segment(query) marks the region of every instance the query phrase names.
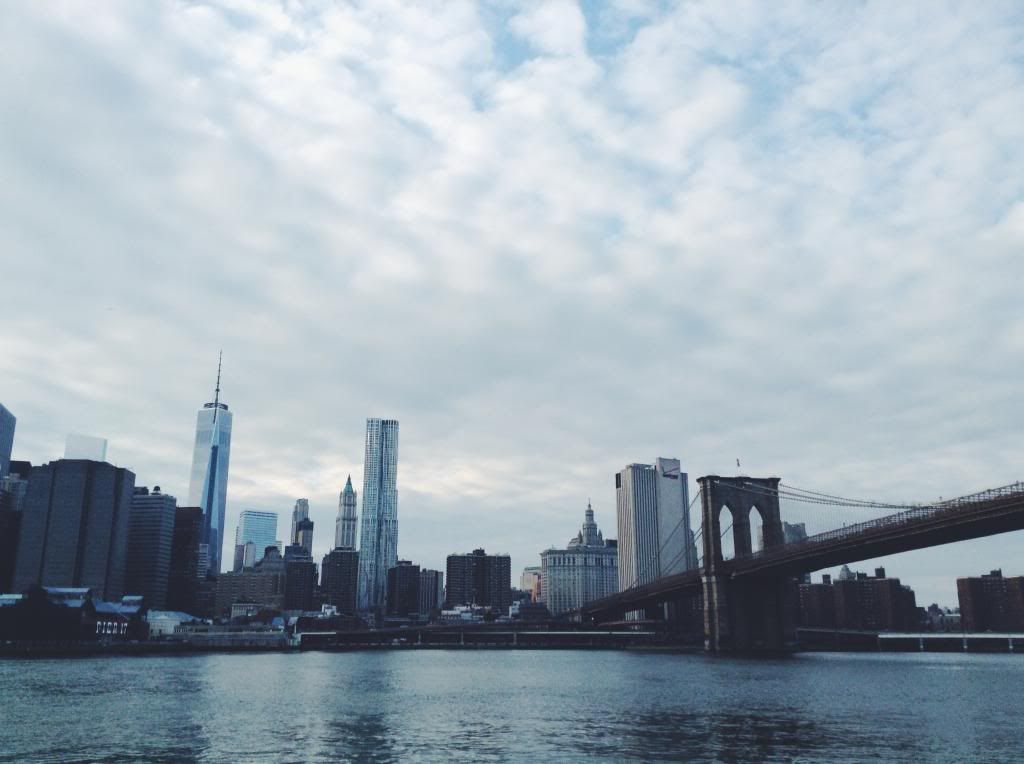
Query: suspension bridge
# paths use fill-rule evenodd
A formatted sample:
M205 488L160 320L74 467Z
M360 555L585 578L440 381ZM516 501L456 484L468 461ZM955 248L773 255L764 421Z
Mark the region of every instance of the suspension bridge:
M711 652L778 650L785 649L795 628L787 596L791 596L793 577L825 568L933 546L1024 529L1024 483L1016 483L949 500L911 504L852 499L782 484L779 478L725 477L712 475L698 478L700 489L692 505L701 501L701 525L693 539L700 544L695 567L670 575L649 577L637 586L582 606L578 616L588 624L621 621L629 614L654 612L674 603L683 612L701 612L705 648ZM786 537L780 509L783 503L817 510L804 516L812 523L811 534L798 538ZM663 571L687 556L685 535L674 528L660 554L675 550L675 557ZM751 530L760 525L756 550Z

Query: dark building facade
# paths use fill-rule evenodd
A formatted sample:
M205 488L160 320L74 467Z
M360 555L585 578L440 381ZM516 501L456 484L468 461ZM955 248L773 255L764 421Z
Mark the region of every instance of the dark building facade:
M285 561L285 587L284 610L293 610L308 611L313 610L318 578L316 563L309 557L294 557Z
M147 606L152 609L162 610L166 608L176 512L176 497L161 493L159 487L155 487L151 493L147 487L136 487L133 492L129 523L125 589L127 593L142 595Z
M166 609L197 615L202 615L201 580L205 578L205 571L201 571L200 549L204 525L203 510L199 507L178 507L175 511L168 579L166 602Z
M312 549L314 525L313 521L306 517L297 521L295 525L295 532L293 544L301 546L305 551L306 556L312 554Z
M957 580L957 586L962 628L968 632L1024 632L1024 577L1016 577L1004 578L1001 570L996 569L979 577L961 578Z
M47 587L84 587L93 591L98 598L108 601L117 600L123 595L130 509L135 476L131 471L103 462L61 459L32 469L24 504L13 589L20 592L35 584Z
M217 579L214 613L216 617L226 617L230 612L231 606L238 603L249 603L273 610L287 609L286 596L286 562L281 556L276 546L266 547L265 556L253 567L237 572L222 573Z
M440 611L444 603L444 575L441 571L425 569L420 569L419 596L419 611L421 615L429 616Z
M445 608L452 608L458 605L477 605L489 607L496 612L507 614L511 601L511 564L509 555L487 555L483 549L477 549L469 554L449 555L447 559Z
M872 631L912 631L920 628L920 618L914 593L909 587L903 586L898 578L887 578L883 568L877 568L874 577L859 573L834 581L826 575L821 584L800 584L799 591L801 625L808 628L842 629Z
M327 603L336 607L341 615L351 615L356 613L358 578L358 552L350 548L336 548L323 557L321 568L321 590Z
M397 560L397 566L388 569L386 602L388 615L409 616L419 614L420 567L404 560Z
M0 593L13 592L15 566L22 515L8 506L4 506L6 495L0 493Z

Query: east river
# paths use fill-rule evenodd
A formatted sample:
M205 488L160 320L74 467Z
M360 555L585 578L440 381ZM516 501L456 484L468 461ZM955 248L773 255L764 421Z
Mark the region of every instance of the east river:
M916 762L1024 762L1024 656L941 654L806 654L779 660L724 659L693 655L592 651L423 651L332 653L211 654L183 657L124 657L0 660L0 762L82 762L521 761Z

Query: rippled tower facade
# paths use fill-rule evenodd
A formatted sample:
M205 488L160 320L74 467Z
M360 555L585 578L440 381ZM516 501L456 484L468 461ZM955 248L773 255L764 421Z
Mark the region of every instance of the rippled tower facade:
M214 401L204 404L197 414L196 433L189 490L189 505L201 507L203 511L202 545L208 549L208 571L215 575L220 572L224 534L226 502L232 422L232 415L226 404L219 401L220 367L219 365Z
M356 549L357 511L356 513L357 499L349 474L345 487L339 496L339 509L336 521L335 548L350 549Z
M358 606L361 611L378 611L383 608L386 599L387 571L397 564L397 463L399 424L396 420L369 418L367 422L365 446L363 494L360 534L358 593Z

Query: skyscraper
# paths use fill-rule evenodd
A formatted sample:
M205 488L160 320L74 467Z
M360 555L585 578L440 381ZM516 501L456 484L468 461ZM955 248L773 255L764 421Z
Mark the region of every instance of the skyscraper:
M240 515L235 537L235 563L234 568L236 572L244 567L250 567L263 558L267 546L276 546L276 539L278 515L272 512L249 510L244 510ZM252 544L252 559L250 563L245 560L245 548L247 544Z
M620 591L695 567L696 555L689 515L688 475L680 471L680 462L676 459L657 458L654 465L630 464L615 477L618 533L618 571Z
M4 478L8 473L10 460L12 454L13 442L16 424L16 418L7 408L0 404L0 479Z
M386 597L387 571L397 564L397 459L399 423L395 420L367 419L365 447L363 497L360 534L358 606L361 611L375 611L384 608Z
M346 549L355 549L357 519L356 512L357 498L349 475L343 491L339 495L339 508L336 521L335 548Z
M200 550L203 527L203 510L198 507L177 507L173 529L171 559L168 580L167 609L196 614L200 607L200 595L201 581L205 578L207 566L200 562Z
M306 555L312 556L312 549L314 525L313 521L307 517L298 521L295 531L295 537L293 541L293 546L299 546L304 550Z
M576 609L587 602L613 594L618 590L617 551L614 541L606 541L597 526L592 509L588 501L584 523L580 532L570 540L565 549L549 549L541 553L542 565L541 588L543 601L553 615Z
M477 605L490 607L498 614L507 615L511 600L511 563L508 554L487 555L484 549L480 548L469 554L455 554L447 556L446 577L445 606L449 608L459 605Z
M14 591L23 592L33 584L55 587L89 587L98 599L115 600L123 596L130 510L135 478L131 471L102 462L62 459L32 469L24 504L14 582Z
M298 522L309 517L309 503L307 498L301 498L296 500L292 514L290 540L291 544L299 543L296 534Z
M215 575L220 572L224 530L232 422L232 415L227 405L219 401L221 365L219 361L214 401L205 404L197 413L196 433L189 490L189 504L202 507L204 514L203 543L207 548L209 571Z
M328 604L336 606L341 614L354 615L356 611L358 568L358 552L351 548L336 548L323 558L321 569L321 589Z
M129 518L125 584L125 593L141 595L145 598L145 604L152 609L163 610L166 606L176 512L176 500L174 496L162 494L159 487L155 487L151 493L147 487L136 487L133 493Z

